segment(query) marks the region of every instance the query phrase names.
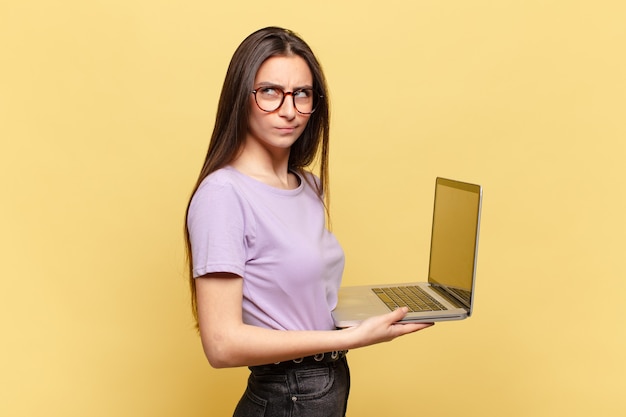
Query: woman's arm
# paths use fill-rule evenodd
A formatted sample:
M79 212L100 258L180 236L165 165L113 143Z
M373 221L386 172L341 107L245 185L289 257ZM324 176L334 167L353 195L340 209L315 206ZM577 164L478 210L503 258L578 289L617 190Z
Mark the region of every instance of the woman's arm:
M215 368L259 365L284 361L325 352L358 348L392 340L399 336L417 331L430 326L431 324L396 324L408 311L402 309L366 320L356 327L335 331L288 331L272 330L244 324L242 320L242 278L228 273L213 273L195 280L200 330L203 347L210 364Z

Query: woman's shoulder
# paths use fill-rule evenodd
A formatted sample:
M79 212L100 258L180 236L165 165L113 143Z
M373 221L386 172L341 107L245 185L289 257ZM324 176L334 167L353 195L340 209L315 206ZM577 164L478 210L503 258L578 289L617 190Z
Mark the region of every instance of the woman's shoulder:
M320 178L314 173L310 171L302 169L301 170L295 171L298 176L302 179L303 179L308 183L315 187L319 187L320 182Z
M308 170L304 169L303 169L298 172L298 173L306 179L310 181L314 181L318 184L320 180L318 176L314 173Z
M197 210L206 210L209 208L214 211L217 210L225 213L237 211L243 207L247 206L245 194L242 190L237 175L227 168L221 168L211 173L203 179L195 191L191 199L190 208L190 212Z
M318 194L320 193L321 189L321 181L319 177L314 173L310 171L306 170L299 170L298 174L309 186L311 188Z
M216 170L212 172L203 179L200 184L198 188L220 188L222 187L231 188L237 184L239 180L238 176L232 167L227 166Z
M194 194L194 199L203 199L208 198L223 197L226 195L234 196L240 194L237 187L238 180L237 176L228 167L224 167L212 172L201 181Z

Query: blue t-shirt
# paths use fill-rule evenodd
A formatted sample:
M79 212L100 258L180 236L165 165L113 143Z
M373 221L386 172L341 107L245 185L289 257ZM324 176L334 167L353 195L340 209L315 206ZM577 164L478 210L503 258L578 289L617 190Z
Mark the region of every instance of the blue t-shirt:
M324 207L315 189L299 175L300 186L292 190L278 189L251 178L229 166L214 172L203 180L191 201L188 217L188 226L191 242L194 278L213 272L228 272L243 277L243 323L272 329L289 330L330 330L335 328L330 312L335 306L344 266L344 252L334 236L326 228ZM319 181L311 174L307 174L310 181Z

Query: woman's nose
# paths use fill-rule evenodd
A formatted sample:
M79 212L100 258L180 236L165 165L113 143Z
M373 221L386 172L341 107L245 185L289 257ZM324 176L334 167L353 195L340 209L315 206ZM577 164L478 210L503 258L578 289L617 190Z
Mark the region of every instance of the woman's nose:
M278 114L283 117L290 119L293 119L295 116L297 111L295 108L293 97L293 92L286 92L284 98L282 105L278 108Z

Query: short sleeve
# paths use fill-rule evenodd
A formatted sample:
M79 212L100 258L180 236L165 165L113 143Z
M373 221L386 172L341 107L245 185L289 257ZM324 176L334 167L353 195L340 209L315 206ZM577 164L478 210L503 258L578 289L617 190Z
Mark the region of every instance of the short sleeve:
M187 223L190 237L193 273L193 277L199 277L209 273L220 272L232 273L243 277L247 258L245 241L246 237L246 224L243 201L231 184L212 181L208 176L198 189L192 198L189 208Z

